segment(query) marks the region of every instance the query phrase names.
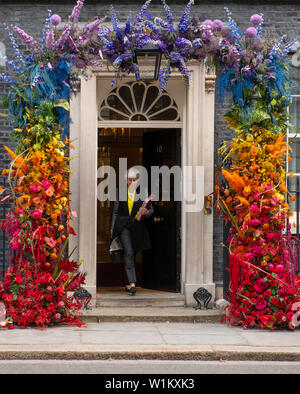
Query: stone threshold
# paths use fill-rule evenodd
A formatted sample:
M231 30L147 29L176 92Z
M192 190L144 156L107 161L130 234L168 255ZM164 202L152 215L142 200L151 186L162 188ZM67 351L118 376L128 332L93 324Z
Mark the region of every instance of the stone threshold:
M136 307L132 308L128 307L96 307L91 310L81 311L77 314L83 322L184 322L207 323L220 323L223 316L222 310L218 309L196 310L190 307Z

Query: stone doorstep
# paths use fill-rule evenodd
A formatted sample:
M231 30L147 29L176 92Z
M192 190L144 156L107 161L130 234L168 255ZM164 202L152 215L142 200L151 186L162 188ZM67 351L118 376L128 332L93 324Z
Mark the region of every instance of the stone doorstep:
M185 304L185 296L181 294L175 293L139 293L135 296L131 296L123 292L115 294L104 294L98 293L96 299L96 307L117 307L115 308L124 307L183 307Z
M97 307L90 310L83 310L78 313L78 317L80 317L84 323L89 322L188 322L211 323L220 323L224 314L219 309L197 310L187 307L146 307L148 308L138 307L131 308L123 307L111 307L113 308L105 307Z
M72 346L57 346L55 351L47 346L36 346L32 345L24 346L11 346L0 346L0 359L5 360L114 360L177 360L228 361L300 361L300 347L275 347L239 346L204 345L182 346L170 345L134 346L93 346L93 349L87 346L82 345Z

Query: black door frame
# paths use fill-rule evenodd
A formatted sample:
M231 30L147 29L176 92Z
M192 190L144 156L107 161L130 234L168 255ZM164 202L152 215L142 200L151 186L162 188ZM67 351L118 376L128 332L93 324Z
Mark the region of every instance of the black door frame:
M176 204L176 214L175 212L176 217L175 222L176 220L176 229L175 238L176 236L175 245L175 292L180 294L181 290L181 270L182 264L181 245L182 241L181 236L181 223L182 205L182 201L177 201ZM182 128L171 128L173 127L165 128L160 128L151 128L151 131L156 132L160 131L163 132L169 130L173 130L176 134L176 165L181 166L182 162L181 153L182 143L181 145L182 132ZM144 129L144 132L147 132L147 129Z

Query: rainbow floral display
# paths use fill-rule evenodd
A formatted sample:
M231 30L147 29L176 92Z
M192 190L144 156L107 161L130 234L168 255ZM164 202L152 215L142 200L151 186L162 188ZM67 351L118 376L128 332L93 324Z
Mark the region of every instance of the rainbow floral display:
M296 265L295 240L291 237L287 223L290 212L287 200L288 192L285 185L285 169L288 147L285 137L289 126L287 109L290 103L290 80L284 61L296 40L286 44L286 37L274 38L263 34L263 14L251 15L249 28L242 32L226 7L227 21L209 20L203 21L191 16L193 0L189 1L178 23L174 21L172 12L166 1L162 0L165 18L155 17L148 10L152 0L146 1L135 18L128 17L124 26L120 25L116 12L111 7L111 25L105 24L105 18L96 17L80 29L78 21L85 0L78 0L65 24L58 14L48 13L40 42L16 26L6 29L15 52L15 60L4 59L10 72L0 74L0 78L10 84L9 94L2 101L7 111L14 129L12 137L16 142L16 152L5 147L12 159L11 167L2 172L8 175L11 191L2 190L2 201L12 198L15 206L2 221L2 228L8 231L11 251L11 264L4 276L0 297L7 310L7 326L11 327L15 324L25 327L29 325L44 326L61 323L80 324L80 320L72 312L80 307L68 293L79 288L84 281L84 275L79 269L81 262L74 262L66 254L67 241L74 232L70 222L77 214L70 210L68 149L73 147L68 137L69 115L69 100L80 75L88 78L88 68L101 68L107 60L115 70L114 85L124 73L133 73L139 81L139 67L135 59L135 49L152 46L162 51L164 59L159 75L160 92L165 88L174 68L179 70L188 85L190 80L188 61L193 60L204 62L207 70L215 66L218 73L217 91L223 98L229 90L233 98L233 106L225 118L234 137L219 150L224 157L224 167L217 173L215 195L218 212L232 225L228 242L230 253L230 306L227 317L232 323L273 329L279 327L295 328L294 305L300 300L298 282L295 276ZM23 40L31 52L24 58L15 39L15 34Z

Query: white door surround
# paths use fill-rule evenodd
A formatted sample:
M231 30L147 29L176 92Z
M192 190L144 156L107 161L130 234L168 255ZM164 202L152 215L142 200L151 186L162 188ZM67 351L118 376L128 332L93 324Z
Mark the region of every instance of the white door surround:
M214 72L205 73L203 64L197 62L190 64L191 81L188 87L184 86L181 75L175 71L172 75L166 90L178 105L181 121L160 122L154 126L153 122L144 121L140 122L135 121L125 122L120 126L120 122L99 121L99 109L101 98L106 96L112 88L107 84L107 80L111 81L114 76L113 72L101 70L89 70L89 79L82 78L80 90L70 101L70 114L72 121L70 128L70 139L76 150L70 150L71 161L70 166L71 174L70 178L71 210L77 212L78 218L74 218L72 225L77 234L70 239L69 246L70 251L77 247L71 258L78 260L83 259L82 269L86 274L86 282L84 286L92 295L95 304L96 294L96 287L97 203L97 145L98 127L138 127L181 128L182 132L182 166L204 166L204 195L210 194L214 187L214 115L215 97L214 93L215 79ZM204 287L215 297L215 285L213 281L213 214L205 215L203 210L199 212L187 212L186 202L182 200L181 237L182 241L181 254L181 288L186 300L186 305L191 306L196 304L192 294L200 287ZM130 80L134 78L127 78L121 81ZM185 180L183 176L183 188Z

